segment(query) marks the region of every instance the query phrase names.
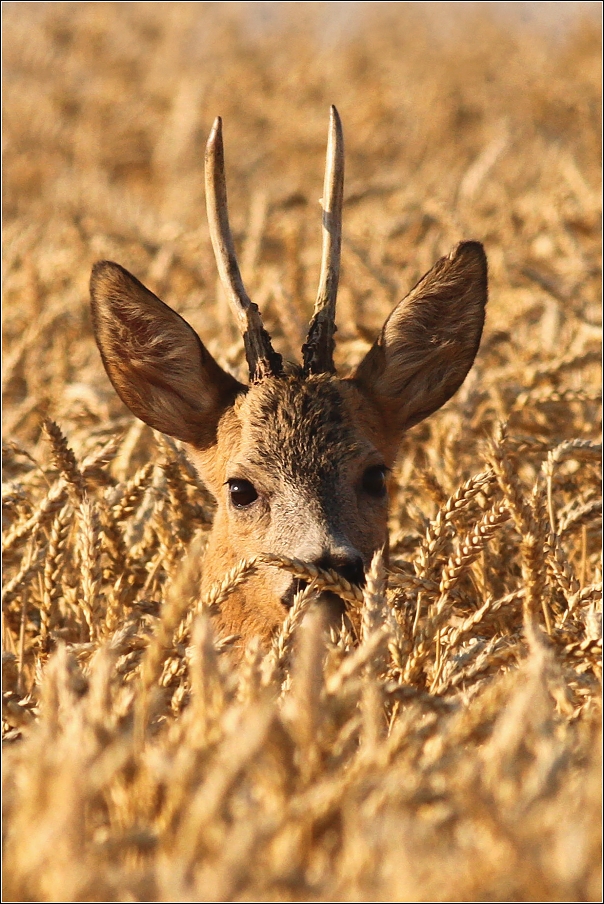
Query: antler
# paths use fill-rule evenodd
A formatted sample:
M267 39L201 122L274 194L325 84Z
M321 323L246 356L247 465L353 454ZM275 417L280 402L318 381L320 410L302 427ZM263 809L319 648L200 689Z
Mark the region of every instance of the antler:
M221 117L216 117L207 144L205 158L205 176L207 213L212 245L222 285L244 340L245 351L250 373L250 382L257 382L267 376L278 376L282 371L282 357L273 350L269 335L264 328L258 308L250 299L245 290L236 257L228 216Z
M336 299L339 279L344 169L344 147L341 121L336 108L331 106L323 197L322 201L323 209L322 223L323 229L323 242L321 272L317 298L306 342L302 348L305 373L316 373L335 372L333 359Z

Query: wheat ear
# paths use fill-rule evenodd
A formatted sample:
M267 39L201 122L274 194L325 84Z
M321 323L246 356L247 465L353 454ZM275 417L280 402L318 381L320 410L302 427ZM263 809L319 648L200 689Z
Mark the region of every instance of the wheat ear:
M322 569L314 565L295 558L271 554L265 554L258 558L258 563L283 568L301 579L308 581L314 581L320 589L334 592L347 602L357 605L363 601L363 593L361 588L349 582L333 570Z
M492 510L485 513L481 519L461 541L458 553L451 557L443 570L440 586L440 596L432 608L429 619L423 627L420 640L408 660L405 669L405 680L409 682L416 678L423 663L428 655L432 640L448 616L448 606L451 594L463 575L480 554L493 535L509 520L510 514L507 505L499 504Z

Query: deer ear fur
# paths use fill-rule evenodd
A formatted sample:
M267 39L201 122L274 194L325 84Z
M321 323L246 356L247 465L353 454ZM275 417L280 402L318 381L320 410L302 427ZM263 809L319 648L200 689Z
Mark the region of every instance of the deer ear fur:
M448 257L442 257L390 314L378 338L352 376L352 380L378 407L388 428L401 438L403 432L441 407L460 387L471 367L480 343L487 299L487 262L483 247L479 242L469 241L458 244Z
M125 269L113 262L101 261L93 267L90 284L92 315L95 336L106 371L117 393L133 414L155 429L202 449L214 443L219 417L244 387L217 364L188 323L152 293Z

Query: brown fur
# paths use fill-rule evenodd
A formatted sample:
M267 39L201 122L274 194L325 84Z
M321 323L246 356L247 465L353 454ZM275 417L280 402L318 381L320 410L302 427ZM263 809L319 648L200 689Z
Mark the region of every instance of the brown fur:
M341 379L332 374L306 375L296 366L245 387L221 369L186 322L119 266L108 262L95 265L91 282L95 334L108 373L119 395L135 414L155 428L181 439L219 505L204 561L203 589L244 558L273 552L337 570L359 584L374 552L387 543L387 498L369 494L362 482L367 467L392 467L404 431L437 409L459 388L471 366L480 342L487 296L486 258L480 244L468 241L440 260L389 316L376 342L351 378ZM245 642L257 634L266 641L283 620L297 586L296 579L274 567L264 566L223 604L218 619L223 631L240 634ZM248 480L259 494L253 503L240 509L232 504L228 480Z
M327 375L305 378L298 373L251 386L222 417L216 449L202 454L191 448L190 453L218 501L218 509L204 564L205 587L244 557L271 552L342 570L347 561L359 556L367 567L374 552L386 542L387 500L375 500L363 491L361 481L364 470L374 464L387 464L380 450L382 428L380 417L370 410L354 384ZM265 638L282 620L297 582L289 575L267 566L237 595L230 596L221 613L223 628L250 636L259 632ZM238 510L229 503L228 477L241 477L250 481L259 492L259 500L247 509Z

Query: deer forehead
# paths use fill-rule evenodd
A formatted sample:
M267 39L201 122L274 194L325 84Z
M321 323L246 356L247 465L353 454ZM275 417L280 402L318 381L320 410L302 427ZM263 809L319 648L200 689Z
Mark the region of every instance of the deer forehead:
M250 387L247 393L239 397L230 414L223 442L218 443L225 447L224 468L234 472L224 477L251 477L266 474L271 484L284 483L303 488L336 485L341 475L362 467L368 461L380 462L380 454L375 444L369 410L359 415L360 394L345 382L329 375L305 377L298 374L267 379Z

